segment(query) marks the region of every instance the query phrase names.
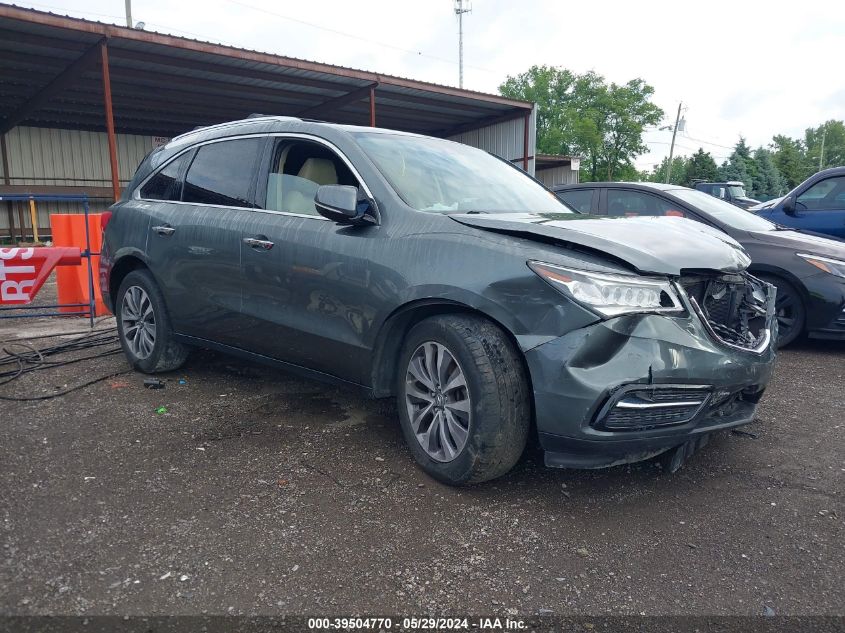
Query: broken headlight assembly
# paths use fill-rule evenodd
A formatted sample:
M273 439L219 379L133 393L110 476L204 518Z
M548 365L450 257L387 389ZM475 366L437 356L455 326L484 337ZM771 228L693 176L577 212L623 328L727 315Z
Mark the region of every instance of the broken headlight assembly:
M797 256L803 259L820 270L838 277L845 278L845 261L838 260L831 258L800 253L796 253Z
M528 267L565 296L603 316L610 317L633 313L680 313L684 311L684 307L673 285L669 280L631 275L601 273L575 269L537 261L528 261Z

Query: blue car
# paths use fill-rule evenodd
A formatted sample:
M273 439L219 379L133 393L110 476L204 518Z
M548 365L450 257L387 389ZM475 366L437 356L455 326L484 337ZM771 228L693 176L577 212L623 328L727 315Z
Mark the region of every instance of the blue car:
M845 240L845 167L838 167L821 171L810 177L774 204L767 203L753 207L749 210L778 224L793 228L830 235Z

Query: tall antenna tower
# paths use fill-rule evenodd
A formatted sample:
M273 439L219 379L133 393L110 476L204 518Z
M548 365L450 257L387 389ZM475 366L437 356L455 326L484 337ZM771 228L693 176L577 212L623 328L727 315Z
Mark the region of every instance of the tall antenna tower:
M455 4L454 10L458 19L459 31L459 87L463 89L463 14L471 12L471 5L469 0L454 0Z

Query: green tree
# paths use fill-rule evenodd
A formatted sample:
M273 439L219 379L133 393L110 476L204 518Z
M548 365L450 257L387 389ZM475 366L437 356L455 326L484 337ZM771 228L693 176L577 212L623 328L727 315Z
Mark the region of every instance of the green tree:
M821 169L838 166L845 165L845 123L840 120L830 120L815 128L808 128L805 133L806 156L811 170L808 176L818 170L820 165L820 156L822 157ZM824 147L822 156L822 138L824 138Z
M772 161L784 179L786 188L791 189L801 183L808 175L808 162L802 141L790 138L784 135L775 135L770 146L772 153Z
M702 147L698 149L688 160L681 184L685 186L692 187L695 180L714 180L718 178L718 166L709 152L705 152Z
M576 154L574 128L575 122L566 118L566 108L572 99L571 95L576 76L568 70L544 66L532 66L528 71L514 77L509 76L499 88L501 95L538 103L537 120L537 153L556 154Z
M680 185L685 183L685 175L688 168L688 160L682 156L674 156L672 160L672 167L669 184L675 184ZM657 166L649 177L649 182L666 183L666 178L669 161L668 157L664 157L659 166Z
M592 71L579 75L565 69L546 66L532 66L529 70L516 76L509 76L499 89L503 96L537 102L538 106L537 141L538 152L582 155L587 169L581 180L610 180L621 175L634 173L633 158L648 150L642 140L644 126L658 124L664 112L650 101L655 90L641 79L635 79L623 84L607 83L604 77Z
M744 137L740 136L739 140L735 146L733 153L737 156L741 158L745 161L748 161L752 159L752 151L750 147L747 143Z
M756 175L756 166L751 155L751 150L742 136L740 138L728 160L721 165L718 170L718 176L720 180L731 181L739 181L744 184L750 196L753 192L753 180Z
M755 150L753 161L755 165L755 173L752 177L752 190L755 197L766 199L774 198L784 194L786 188L783 178L775 165L773 161L771 152L761 147Z

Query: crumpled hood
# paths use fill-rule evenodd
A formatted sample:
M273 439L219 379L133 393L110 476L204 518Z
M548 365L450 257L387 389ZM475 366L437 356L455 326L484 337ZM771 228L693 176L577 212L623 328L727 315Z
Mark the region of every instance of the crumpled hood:
M750 259L737 241L722 232L695 221L674 217L649 217L611 218L578 214L556 214L506 213L502 214L457 214L447 216L462 224L484 230L513 234L529 239L535 237L583 247L607 254L628 263L640 273L679 276L684 269L710 270L724 272L735 272L743 270L749 265Z

